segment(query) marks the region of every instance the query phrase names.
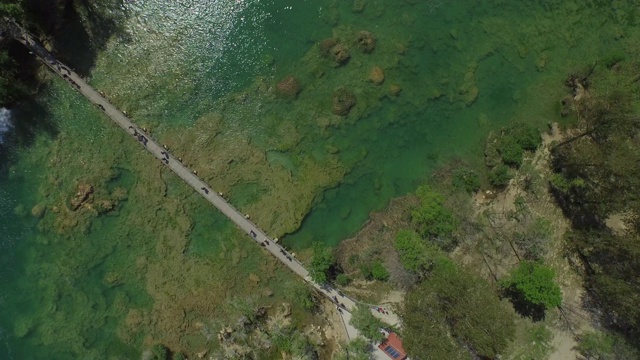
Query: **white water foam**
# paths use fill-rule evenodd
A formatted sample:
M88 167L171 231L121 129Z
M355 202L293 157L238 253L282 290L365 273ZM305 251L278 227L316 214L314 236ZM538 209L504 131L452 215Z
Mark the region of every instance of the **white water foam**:
M11 121L11 111L5 108L0 108L0 144L2 144L4 139L3 140L3 135L9 131L13 128L13 125Z

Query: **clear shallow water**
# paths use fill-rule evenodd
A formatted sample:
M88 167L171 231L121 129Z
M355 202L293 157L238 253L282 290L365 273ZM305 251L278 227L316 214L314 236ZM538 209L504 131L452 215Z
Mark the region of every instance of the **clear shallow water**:
M486 133L516 118L541 124L554 120L565 74L608 53L620 50L637 39L631 2L599 6L587 1L573 3L547 1L542 5L495 1L476 4L466 1L367 1L363 13L353 13L351 1L179 1L157 0L124 3L129 22L98 60L90 81L139 121L154 127L160 136L184 132L209 113L222 113L229 131L261 150L270 164L286 168L295 176L304 171L301 162L329 158L326 148L331 146L348 172L336 187L319 192L300 229L286 238L288 245L303 247L316 240L334 244L356 231L371 211L384 207L390 198L410 192L439 164L452 157L472 158L478 154ZM171 313L219 315L197 299L212 303L248 289L238 274L263 273L261 252L233 243L237 234L228 222L174 178L153 169L149 158L86 102L57 80L37 101L47 115L22 110L22 116L45 116L59 126L58 138L39 135L27 150L7 142L0 167L0 303L0 358L105 358L136 358L146 337L185 347L174 330L182 324ZM58 228L67 226L48 211L40 222L30 214L36 203L58 204L72 197L78 180L103 185L109 195L122 187L129 195L112 214L81 220L71 235L58 235ZM333 35L351 43L353 32L365 29L378 37L377 51L366 57L352 47L352 60L343 68L333 68L317 55L316 43ZM243 102L228 93L243 92L261 75L271 84L291 73L302 81L303 91L295 102L278 101L266 96ZM325 129L317 123L329 117L332 91L343 84L356 92L359 105L351 116ZM268 194L261 183L241 183L231 186L231 200L239 206L249 206ZM293 123L302 140L288 147L273 141L283 124ZM366 78L373 65L385 67L386 82L377 89ZM142 332L133 332L123 323L135 323L134 308L153 325L141 325ZM403 89L398 97L385 95L390 84L397 84ZM469 88L478 87L477 100L466 105ZM193 300L179 297L186 289L193 290ZM230 261L235 265L230 270L218 265ZM277 280L262 280L277 290ZM195 335L188 339L195 348L199 338ZM217 285L230 279L234 285Z

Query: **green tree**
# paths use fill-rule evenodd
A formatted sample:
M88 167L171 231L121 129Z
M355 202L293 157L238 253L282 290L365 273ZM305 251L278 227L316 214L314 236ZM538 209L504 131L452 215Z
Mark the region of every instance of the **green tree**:
M579 121L566 139L556 144L551 151L554 174L550 185L552 192L564 212L572 221L574 230L566 238L586 269L586 281L591 296L617 327L624 329L640 329L640 280L637 275L640 270L640 199L638 192L640 185L640 144L636 139L640 130L640 93L638 89L638 74L636 61L616 61L615 66L596 68L589 80L589 95L572 105ZM628 231L615 233L609 230L606 221L611 215L630 214L623 222ZM581 80L571 76L569 84L574 85ZM638 49L625 57L632 58L638 57Z
M503 187L507 185L511 179L512 175L508 166L501 164L493 169L489 174L489 180L491 184L496 187Z
M544 316L544 310L560 306L562 302L562 294L558 285L554 282L555 274L554 270L538 262L527 261L523 261L511 274L508 278L502 280L501 285L512 300L517 310L528 316L531 316L536 319Z
M376 341L382 341L384 337L380 330L384 325L381 321L372 314L368 306L364 305L358 305L356 309L352 312L351 324L362 333L362 335L371 340Z
M517 123L513 125L508 129L509 135L513 137L520 147L524 150L530 151L534 151L541 145L542 141L539 129L527 123Z
M462 190L468 193L473 193L479 190L481 185L480 177L475 171L465 168L456 169L453 173L452 184L454 188Z
M308 311L312 311L315 308L316 304L314 300L313 295L310 288L307 284L296 284L291 293L292 300L293 302L302 306L302 308Z
M504 306L487 282L449 261L436 266L430 275L407 294L403 313L404 325L402 334L406 348L413 358L436 359L466 359L471 358L465 349L470 349L479 356L493 358L505 351L514 336L514 325L515 315Z
M419 207L412 211L412 221L422 236L426 238L450 237L457 227L457 221L450 210L444 206L444 199L442 195L427 186L421 186L417 189L416 194L420 201Z
M399 254L401 262L404 268L418 275L423 276L429 272L436 263L446 261L446 254L441 251L438 247L422 239L419 234L411 230L402 230L397 233L395 241L395 247Z
M17 19L21 18L24 14L24 6L22 0L3 0L0 4L0 18L7 17Z
M350 284L351 283L351 279L348 275L344 274L338 274L335 280L337 285L342 286L346 286Z
M313 248L313 254L310 265L309 270L311 276L314 281L320 284L328 283L329 278L329 273L335 262L334 256L331 248L325 246L320 243L314 243Z
M169 357L169 353L167 348L162 344L155 344L151 349L152 354L154 360L167 360Z
M336 356L336 360L372 360L371 347L369 341L362 337L358 337L351 341L345 346L343 346Z
M578 341L577 349L586 360L617 360L636 359L640 358L640 352L634 348L618 335L612 333L596 332L591 331L580 335Z
M374 280L382 281L386 281L389 277L390 276L389 272L384 266L380 260L376 260L371 267L371 275Z
M524 150L513 136L505 135L500 140L498 149L501 155L503 162L508 165L516 167L520 167L522 165L523 157L523 152Z

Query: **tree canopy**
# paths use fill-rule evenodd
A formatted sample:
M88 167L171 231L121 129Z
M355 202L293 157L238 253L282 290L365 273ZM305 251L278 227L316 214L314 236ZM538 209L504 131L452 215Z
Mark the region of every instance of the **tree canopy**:
M543 316L544 310L560 306L562 302L562 294L558 285L554 282L555 274L554 270L538 262L528 261L523 261L507 278L502 280L501 284L514 303L516 309L535 318Z
M432 269L434 265L440 262L447 261L446 256L438 247L422 239L419 234L411 230L402 230L397 233L395 241L395 247L399 254L401 262L404 268L420 276L424 276Z
M356 309L352 312L351 324L362 333L362 335L371 340L376 341L382 341L384 337L380 330L384 325L381 321L372 314L368 306L364 305L358 305Z
M362 337L357 337L359 338L354 339L347 344L340 350L336 356L335 360L368 360L372 359L371 347L368 341Z
M637 62L618 59L604 62L605 66L595 66L587 77L579 74L571 76L566 82L575 94L575 88L588 86L588 91L580 99L571 102L571 108L578 121L568 137L554 146L551 151L554 174L550 183L553 194L565 213L573 221L573 230L567 237L568 243L583 262L587 276L587 288L600 308L606 311L611 325L620 329L639 331L640 327L640 282L637 275L640 271L640 197L637 192L640 187L640 144L637 137L640 130L640 86L637 73ZM608 228L607 220L613 216L621 217L625 231L614 231Z
M412 221L421 235L426 238L430 238L434 239L438 238L451 236L457 227L457 221L452 212L444 206L444 199L441 194L427 186L422 186L417 189L416 194L420 201L420 205L416 209L412 211Z
M309 268L310 275L314 281L320 284L328 283L329 279L329 273L331 269L335 262L334 256L331 248L325 246L320 243L314 243L313 248L313 254Z
M403 316L404 321L403 338L408 352L414 357L420 359L470 359L467 349L480 356L493 358L505 351L514 336L514 313L500 301L497 295L485 280L448 261L440 264L415 288L407 294Z

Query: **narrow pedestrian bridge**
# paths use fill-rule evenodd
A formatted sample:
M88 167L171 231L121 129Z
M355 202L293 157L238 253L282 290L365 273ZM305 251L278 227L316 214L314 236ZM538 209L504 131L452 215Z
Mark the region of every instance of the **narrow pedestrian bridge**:
M333 302L346 313L343 319L351 317L349 313L356 307L356 302L327 284L318 284L312 280L308 270L290 253L250 220L248 215L242 213L223 198L222 194L217 192L208 184L198 177L196 172L189 169L165 147L161 146L145 129L139 127L124 113L111 104L101 93L90 86L77 74L64 64L59 61L38 42L35 37L10 19L5 18L0 23L0 27L3 31L0 36L11 37L20 42L52 71L60 77L96 106L101 111L128 134L151 154L233 222L252 240L267 251L310 285ZM374 315L391 325L399 325L399 318L391 312L385 313L373 310Z

